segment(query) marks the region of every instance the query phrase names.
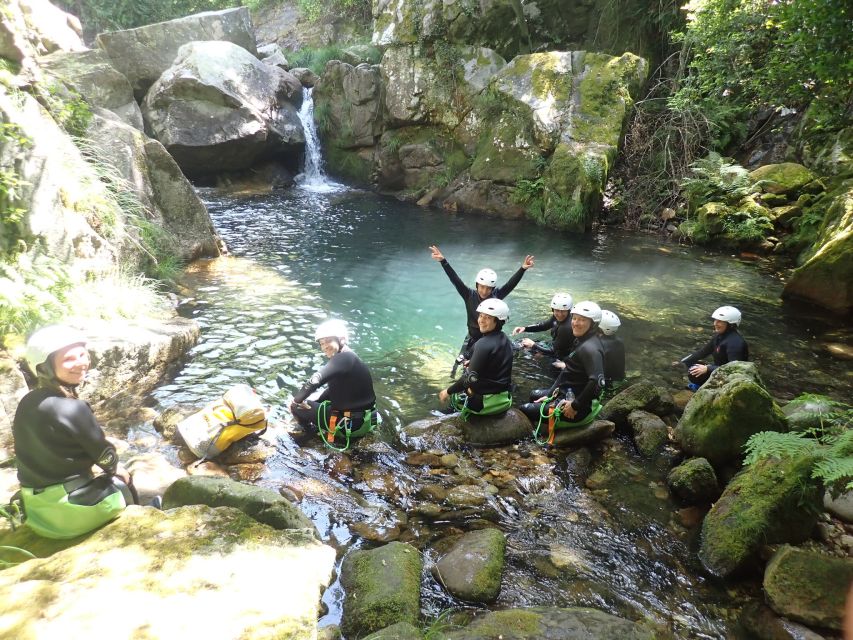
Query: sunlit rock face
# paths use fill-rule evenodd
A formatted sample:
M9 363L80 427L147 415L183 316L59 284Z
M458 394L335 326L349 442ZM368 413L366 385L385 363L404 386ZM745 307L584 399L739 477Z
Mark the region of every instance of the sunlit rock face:
M113 637L192 638L316 638L319 599L322 591L329 583L336 553L304 531L279 531L254 521L237 510L226 507L191 506L163 512L147 507L129 507L118 519L76 545L43 559L31 560L0 573L0 637L65 638L102 637L106 628ZM26 546L27 538L18 538L19 546Z
M5 9L0 16L0 57L20 63L26 68L30 69L34 68L34 58L58 51L82 51L86 49L81 37L82 30L79 20L73 15L66 13L49 2L42 0L9 0L4 3Z
M162 74L146 95L143 110L146 126L188 174L206 174L250 168L256 161L273 155L292 156L295 165L304 145L304 134L295 105L301 101L301 84L289 73L277 67L264 64L243 48L227 41L192 42L181 48L172 66Z

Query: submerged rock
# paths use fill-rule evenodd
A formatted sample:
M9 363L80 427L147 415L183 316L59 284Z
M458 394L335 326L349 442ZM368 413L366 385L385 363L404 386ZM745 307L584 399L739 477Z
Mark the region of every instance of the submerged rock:
M440 558L432 568L432 573L454 597L470 602L488 603L495 601L500 591L501 581L505 560L506 538L498 529L487 528L465 534L455 541L451 549Z
M625 389L606 402L599 416L602 419L614 422L618 428L626 428L628 424L628 415L634 410L644 410L657 415L666 415L672 412L674 408L674 404L671 393L648 382L640 382Z
M417 624L420 612L420 579L422 564L420 553L412 546L399 542L392 542L376 549L351 551L343 560L340 579L346 593L343 606L342 630L346 636L361 637L400 622L406 622L413 625Z
M742 625L759 640L826 640L823 636L798 623L776 615L768 606L757 604L745 606L740 618Z

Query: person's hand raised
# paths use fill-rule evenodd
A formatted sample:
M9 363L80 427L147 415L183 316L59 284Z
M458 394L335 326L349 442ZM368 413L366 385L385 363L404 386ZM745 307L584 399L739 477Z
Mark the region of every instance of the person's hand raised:
M428 247L432 251L431 255L432 259L440 262L445 259L443 255L439 249L436 245L432 245Z
M526 270L534 266L535 263L533 255L527 255L524 260L522 266L522 268Z

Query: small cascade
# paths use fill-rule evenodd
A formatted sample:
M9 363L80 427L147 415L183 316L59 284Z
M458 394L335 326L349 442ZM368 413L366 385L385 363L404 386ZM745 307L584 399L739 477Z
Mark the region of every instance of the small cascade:
M298 115L302 123L305 137L305 156L303 173L297 177L297 183L303 188L310 191L325 192L341 190L343 186L328 179L323 172L323 162L319 139L313 115L314 106L313 97L313 89L305 87L303 91L303 102Z

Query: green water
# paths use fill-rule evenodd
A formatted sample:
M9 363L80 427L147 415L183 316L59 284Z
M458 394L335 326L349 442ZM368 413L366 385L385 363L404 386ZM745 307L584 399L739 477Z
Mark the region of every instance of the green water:
M661 637L738 638L736 615L742 602L761 596L755 582L729 589L703 579L695 558L695 534L674 523L677 506L669 499L663 481L666 471L639 459L627 440L617 439L593 451L580 472L572 454L544 452L531 442L504 449L461 452L464 462L441 477L425 476L422 468L408 465L394 438L399 425L428 416L438 408L437 392L449 383L449 367L465 333L464 305L427 247L436 243L466 283L483 267L492 267L505 282L530 252L537 261L508 299L511 326L530 324L546 317L553 292L569 291L576 300L592 299L621 316L630 380L650 378L675 390L684 387L683 372L668 365L710 339L710 311L726 303L743 310L742 331L772 393L783 400L806 390L847 398L853 383L848 365L823 353L817 337L833 328L831 318L781 305L781 282L771 264L746 262L673 245L662 246L658 238L615 232L573 236L518 222L446 214L355 191L326 194L295 191L240 200L205 194L211 214L234 257L195 265L185 280L187 298L180 309L202 325L202 337L173 381L154 395L162 408L180 402L202 405L238 381L253 384L285 423L287 393L276 390L275 374L283 373L293 392L324 362L312 339L315 325L329 316L347 319L352 329L352 346L372 370L380 408L386 417L381 436L344 456L324 450L316 443L299 447L285 434L257 482L269 487L295 486L303 496L300 507L313 519L324 539L343 550L365 544L356 531L359 524L399 529L399 538L416 544L430 558L429 544L444 534L486 525L500 527L508 537L508 562L497 607L547 604L592 606L634 619L646 618L662 629ZM479 510L426 517L418 511L425 482L467 483L489 469L512 479ZM513 368L518 397L550 380L546 362L520 352ZM427 619L447 608L462 607L425 572L422 605ZM339 621L343 591L336 582L323 598L329 609L321 624ZM610 485L588 490L586 478L600 469L621 469Z

